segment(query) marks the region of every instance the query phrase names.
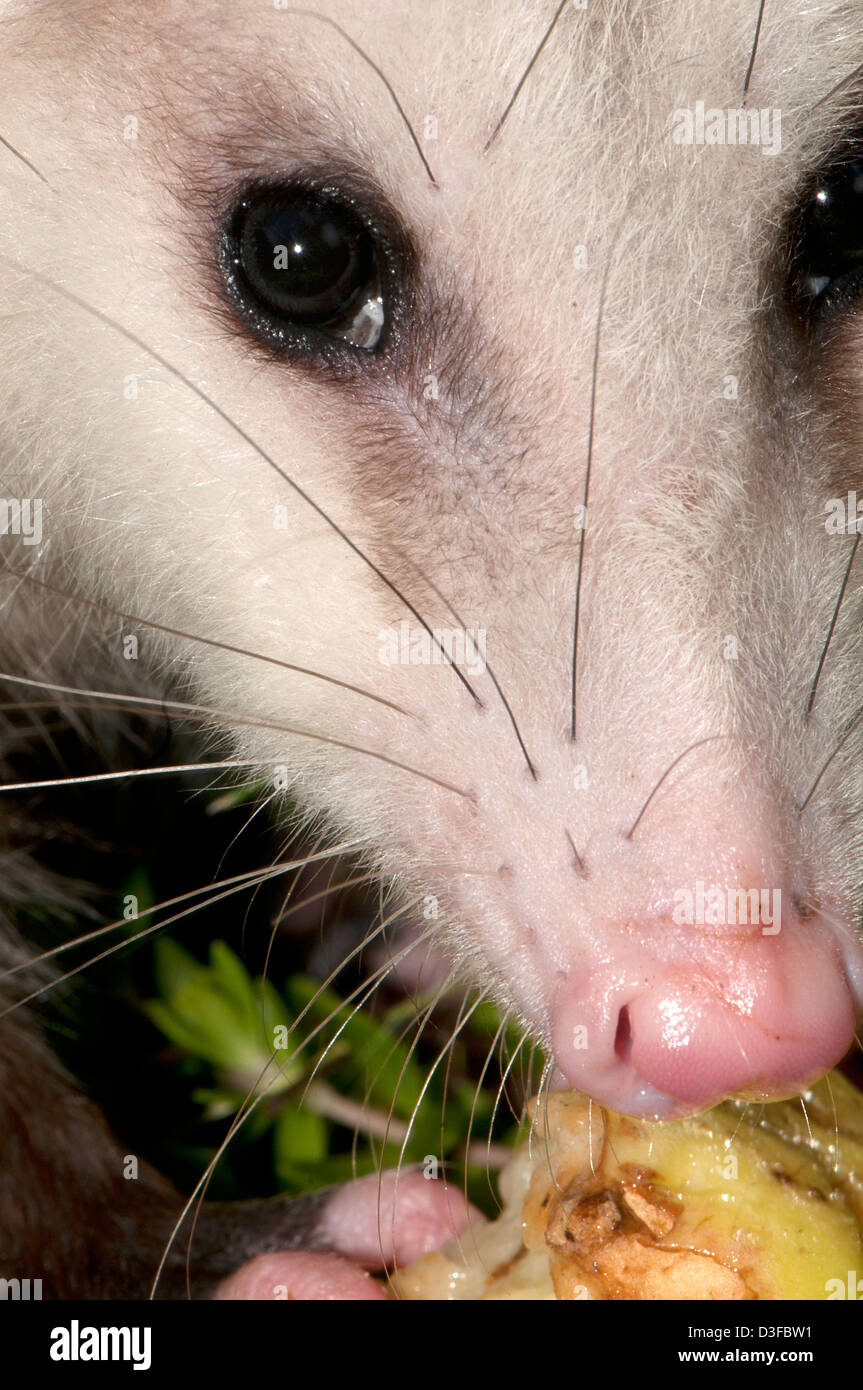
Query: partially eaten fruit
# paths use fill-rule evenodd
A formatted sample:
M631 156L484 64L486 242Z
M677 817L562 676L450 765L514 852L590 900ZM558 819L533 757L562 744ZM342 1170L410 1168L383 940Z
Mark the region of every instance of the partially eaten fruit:
M863 1283L863 1096L842 1076L834 1072L801 1098L767 1105L731 1101L695 1118L665 1123L642 1122L607 1112L575 1092L554 1092L532 1116L533 1138L517 1150L499 1180L504 1209L495 1221L474 1224L457 1245L449 1244L392 1276L394 1296L405 1299L820 1300L857 1296L857 1278Z

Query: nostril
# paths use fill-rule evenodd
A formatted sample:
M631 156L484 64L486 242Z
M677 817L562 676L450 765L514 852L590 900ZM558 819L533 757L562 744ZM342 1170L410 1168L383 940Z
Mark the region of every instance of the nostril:
M629 1063L632 1049L632 1038L631 1025L628 1006L623 1006L620 1010L614 1044L614 1052L620 1062Z

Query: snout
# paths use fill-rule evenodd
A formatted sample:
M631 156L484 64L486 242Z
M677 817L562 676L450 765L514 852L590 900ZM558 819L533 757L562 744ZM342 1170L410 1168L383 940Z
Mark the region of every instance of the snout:
M733 1094L753 1099L777 1099L800 1093L842 1058L853 1042L857 1009L850 960L852 932L818 917L804 919L792 909L772 920L750 924L665 921L608 927L608 938L617 944L588 970L576 966L561 982L552 1005L553 1048L560 1082L578 1088L614 1111L658 1119L696 1113Z

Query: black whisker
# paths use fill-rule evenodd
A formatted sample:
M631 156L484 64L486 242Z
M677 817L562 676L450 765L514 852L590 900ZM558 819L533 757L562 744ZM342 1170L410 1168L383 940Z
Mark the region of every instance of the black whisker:
M576 847L572 836L569 830L565 828L565 834L574 858L575 866L579 876L586 879L589 875L586 865L582 857L579 853Z
M72 291L37 271L28 268L10 258L0 257L4 260L122 336L157 363L199 399L268 465L333 531L420 623L455 674L477 705L483 705L469 681L451 659L425 619L396 585L344 530L329 515L272 457L232 416L199 386L159 352L125 326Z
M5 148L41 180L47 187L51 188L49 181L36 166L25 156L7 139L0 135L0 144Z
M761 31L766 0L760 0L755 32L750 56L743 87L743 100L745 104L756 59Z
M28 572L18 572L4 562L5 572L22 581L35 585L44 590L95 610L118 618L126 622L188 641L235 654L320 680L372 700L408 717L416 717L396 703L354 684L290 662L258 652L214 639L197 635L125 612L103 602L91 599L47 582Z
M420 778L471 801L476 801L475 794L374 750L284 723L259 719L245 719L202 707L166 700L154 701L151 697L120 696L105 692L105 698L115 701L119 698L134 703L142 700L149 704L157 704L161 710L178 709L192 714L199 713L226 719L236 727L266 728L338 747L370 757L396 769L414 774ZM33 789L37 786L56 786L68 781L97 781L126 776L145 775L155 769L139 769L128 772L107 773L74 779L59 779L39 784L12 784L0 790ZM81 694L79 690L43 681L0 673L0 680ZM260 767L260 761L237 761L199 765L214 767ZM99 698L103 692L87 692L91 698Z
M812 798L824 775L836 757L863 717L863 706L860 706L851 717L847 724L844 732L830 755L822 766L807 794L798 809L798 814L802 814Z
M584 488L582 505L575 601L573 641L571 702L572 706L571 740L576 741L576 702L577 668L580 605L584 554L588 521L588 505L592 466L601 335L603 316L609 275L615 252L625 221L628 204L628 199L622 211L604 267L596 322L590 393L588 438Z
M484 662L485 670L490 679L507 715L528 768L534 781L538 781L538 773L534 763L529 754L518 724L511 706L493 669L486 658ZM415 565L414 567L424 582L444 605L463 633L467 636L467 629L463 620L453 604L425 572Z
M676 757L655 784L631 826L624 836L627 840L631 839L637 827L654 797L674 768L692 751L723 736L716 735L698 740L687 747L681 754Z
M484 155L495 140L508 117L523 87L553 32L569 0L561 0L551 21L512 94L502 114L483 148Z
M399 115L407 130L432 185L437 188L437 182L427 160L414 129L391 84L381 69L350 35L341 26L328 16L311 10L291 7L284 12L316 19L334 29L377 75L387 91Z
M833 612L826 639L819 660L806 707L806 719L810 716L815 700L820 677L837 621L860 540L861 533L857 531L846 568L838 597Z

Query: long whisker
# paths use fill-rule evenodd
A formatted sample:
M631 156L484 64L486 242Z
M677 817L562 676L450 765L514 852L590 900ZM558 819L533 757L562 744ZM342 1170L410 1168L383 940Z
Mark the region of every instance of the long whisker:
M856 729L863 717L863 705L861 705L851 717L846 726L845 730L834 749L822 766L807 794L798 808L798 814L802 815L831 764L851 735Z
M333 1017L332 1012L279 1069L261 1094L256 1094L267 1071L275 1059L276 1051L272 1053L251 1085L232 1122L222 1144L204 1174L194 1197L194 1211L187 1243L186 1260L186 1278L187 1296L191 1299L191 1252L198 1219L219 1157L281 1073L298 1054ZM317 1101L316 1113L327 1114L339 1123L346 1123L347 1118L338 1093L326 1091L325 1104L321 1104L321 1090L314 1092L314 1078L324 1059L341 1034L379 986L391 968L396 968L398 959L380 968L353 993L360 992L370 982L372 987L356 1004L316 1063L298 1102L302 1105L311 1090ZM400 908L376 927L372 927L362 940L331 972L296 1018L293 1025L294 1030L319 998L356 955L361 953L401 913L416 905L412 903ZM188 1203L172 1233L163 1256L163 1262L189 1209ZM357 1118L353 1105L350 1111L351 1120ZM159 1276L158 1271L151 1296L155 1291ZM324 1083L316 1083L320 1089Z
M119 334L158 364L208 407L292 489L358 557L419 622L476 704L482 707L482 701L466 677L453 662L426 620L400 589L327 513L230 414L190 378L154 348L125 326L75 293L50 278L7 257L2 259Z
M401 1047L409 1033L418 1028L422 1021L423 1028L455 977L450 973L442 986L437 989L423 1003L420 997L410 998L411 1015L395 1036L386 1055L381 1061L376 1072L367 1082L362 1109L368 1111L371 1094L384 1069L396 1051ZM407 1125L394 1120L395 1103L404 1073L416 1046L416 1041L411 1047L393 1091L393 1098L383 1126L375 1131L384 1145L389 1142L397 1143L409 1137ZM432 930L428 930L413 943L415 949L434 938ZM359 1131L355 1129L352 1150L353 1167L356 1172L356 1159Z
M497 1029L490 1043L475 1089L468 1124L468 1142L472 1128L479 1096L482 1088L483 1082L496 1051L504 1037L513 1010L509 1007L502 1015Z
M537 1093L534 1115L534 1121L528 1134L528 1150L533 1161L534 1150L533 1145L534 1138L541 1123L544 1142L544 1153L549 1172L556 1190L558 1185L551 1167L548 1138L548 1101L547 1097L553 1068L553 1059L549 1058L543 1068Z
M468 1174L470 1143L477 1107L487 1072L499 1044L504 1035L511 1011L507 1010L502 1016L496 1032L490 1043L485 1060L476 1082L472 1103L468 1118L467 1132L465 1140L465 1160L463 1194L466 1204L468 1200ZM492 1133L492 1124L489 1123L486 1141L486 1176L490 1190L493 1190L490 1175L490 1168ZM478 1253L478 1244L475 1233L471 1228L472 1239L475 1252ZM443 1116L441 1130L442 1136L441 1151L443 1151Z
M28 572L20 572L5 563L6 572L21 581L35 585L44 590L95 610L121 619L126 622L209 647L245 657L313 678L367 698L411 718L417 717L398 704L361 687L332 676L252 650L214 639L201 636L125 612L106 603L91 599L42 580Z
M270 934L262 970L261 1001L261 1017L265 1018L265 984L270 961L277 934L282 923L295 913L329 897L332 893L373 882L374 876L369 870L344 880L334 886L331 879L325 888L308 895L287 908L283 907L274 923ZM365 947L365 941L361 944Z
M528 1025L523 1032L519 1041L507 1063L505 1069L501 1066L501 1079L496 1094L489 1123L488 1140L488 1147L490 1151L491 1139L501 1099L506 1096L507 1102L512 1113L512 1107L506 1094L506 1086L509 1075L518 1058L523 1061L523 1051L524 1045L530 1036L531 1030ZM489 1188L499 1205L499 1197L494 1193L489 1180ZM516 1117L516 1122L520 1123L524 1115Z
M484 659L484 667L503 705L528 768L534 781L538 781L538 774L534 763L530 756L510 703L493 669L487 659ZM413 567L447 610L466 636L468 631L462 618L450 600L439 588L429 576L417 566Z
M814 103L811 109L813 111L825 104L842 91L854 84L863 74L863 62L854 68L851 72L837 82L824 96Z
M6 149L41 180L47 186L51 188L49 181L36 166L7 139L0 134L0 144Z
M592 1098L588 1098L588 1156L591 1175L595 1178L597 1174L596 1161L594 1154L594 1142L593 1111L595 1103ZM600 1113L600 1121L604 1121L604 1112L603 1108L598 1106Z
M396 1180L393 1197L392 1218L392 1226L394 1235L395 1212L398 1186L398 1176L401 1171L408 1142L420 1108L433 1078L442 1061L449 1055L459 1036L467 1025L476 1010L488 995L488 989L481 991L471 1006L467 1009L462 1005L461 1016L454 1027L450 1036L439 1052L438 1056L428 1069L427 1075L408 1120L407 1133L402 1143L396 1168ZM441 988L433 1002L435 1006L444 992L452 987L452 979L448 979ZM379 1188L379 1220L380 1218L380 1186ZM414 1044L414 1048L419 1040L419 1033Z
M20 1008L119 951L137 943L201 909L202 903L195 903L166 919L153 924L109 947L72 969L48 981L38 989L18 1000L8 1007L0 1011L0 1019ZM211 906L260 881L265 882L271 877L277 877L283 870L282 866L276 866L255 877L250 877L244 882L237 883L207 899L205 906ZM65 945L77 945L90 938L89 934ZM110 929L116 929L118 924L114 923L110 927L98 929L93 936ZM23 967L19 965L10 970L9 974ZM23 964L29 967L36 962L32 960Z
M247 1099L183 1207L168 1238L151 1286L150 1299L154 1298L164 1267L177 1236L190 1210L196 1205L200 1207L200 1192L205 1191L215 1169L233 1137L266 1097L272 1087L299 1054L331 1022L331 1015L319 1024L287 1058L277 1060L284 1049L274 1048L258 1079L250 1089ZM361 1008L394 966L388 963L372 977L372 983L364 994L368 981L363 981L342 1003L343 1007L361 995L354 1012ZM294 1023L295 1029L345 964L341 963L303 1008ZM274 1075L261 1090L257 1090L267 1071L278 1060ZM381 931L387 923L381 923Z
M416 1117L416 1107L407 1122L396 1122L395 1117L395 1106L405 1074L418 1047L423 1034L442 998L453 986L455 975L453 970L428 1001L409 1022L401 1032L390 1051L390 1056L397 1045L402 1043L407 1032L414 1028L414 1037L403 1061L399 1075L393 1088L393 1093L382 1143L397 1142L393 1135L398 1132L401 1136L401 1148L396 1167L397 1179L393 1194L391 1216L391 1239L393 1235L397 1200L398 1178L402 1170L405 1149L410 1139ZM383 1168L379 1173L377 1219L380 1251L383 1260L382 1193Z
M364 61L378 77L387 91L409 135L432 185L438 189L437 182L427 160L414 129L391 84L381 69L350 35L341 26L328 16L311 10L291 7L285 12L314 19L326 24L338 33Z
M264 875L268 878L274 878L283 873L294 872L312 862L325 860L359 848L359 842L348 842L297 860L277 863L264 870L249 870L212 884L207 884L140 910L136 920L149 916L154 912L171 908L214 889L246 884L255 883ZM123 917L69 940L0 972L0 981L50 960L74 948L98 939L109 933L129 926L129 920ZM121 944L132 944L131 939Z
M810 692L806 708L806 715L807 721L811 713L814 704L821 674L830 644L834 632L861 537L861 533L857 531L846 568L838 597L832 615L826 639L819 660Z
M504 1067L503 1050L506 1039L502 1039L499 1058L501 1069L501 1082L498 1088L492 1115L492 1127L495 1121L497 1112L502 1100L506 1102L507 1108L514 1122L519 1125L524 1121L524 1110L517 1112L506 1086L511 1072L517 1062L519 1067L518 1087L520 1095L524 1096L526 1087L525 1071L528 1078L533 1074L533 1059L537 1043L532 1042L530 1055L525 1069L524 1048L531 1036L532 1028L530 1024L526 1025L516 1046Z
M675 758L655 784L631 826L624 836L627 840L631 839L637 827L655 796L674 768L690 753L696 749L710 742L716 741L723 736L715 735L694 742Z
M496 139L518 98L529 76L552 34L569 0L561 0L551 21L514 90L502 114L483 148L484 155Z
M806 1123L810 1143L813 1143L813 1138L808 1111L806 1107L804 1095L800 1095L799 1099Z
M278 1049L274 1049L249 1087L245 1098L239 1107L222 1142L178 1219L163 1253L163 1263L189 1210L195 1205L187 1241L185 1266L187 1298L191 1298L191 1253L200 1213L217 1164L229 1144L254 1111L258 1104L275 1084L282 1072L315 1035L316 1029L277 1070L276 1074L260 1091L265 1075L276 1059ZM342 1028L350 1022L381 982L377 980L370 991L355 1006ZM162 1267L160 1263L151 1292L151 1299L154 1295ZM330 976L327 983L331 982L344 966L343 961ZM325 988L327 984L323 984L314 997L318 998ZM325 1027L331 1020L331 1014L320 1027ZM307 1010L303 1010L296 1021L303 1017ZM313 999L305 1008L311 1007Z
M360 1005L357 1005L340 1026L317 1060L305 1083L300 1102L301 1105L308 1090L316 1078L318 1072L345 1029L358 1012ZM378 977L378 984L413 950L416 943L411 942L400 951L395 957L391 957L380 965L375 973ZM338 966L339 973L347 962L362 950L403 912L410 909L404 908L394 913L370 935L365 938L359 947L354 950L347 959ZM402 1031L401 1035L393 1043L388 1056L390 1056L404 1036L415 1025L412 1019ZM439 993L429 1008L434 1006L439 1000ZM383 1135L385 1142L389 1132L387 1128ZM370 995L366 995L362 1002L366 1003ZM409 907L417 906L414 901Z
M316 1080L307 1087L302 1103L313 1113L353 1131L354 1144L361 1135L368 1139L393 1139L397 1142L406 1133L406 1126L393 1124L381 1110L374 1110L366 1103L353 1100L343 1095L326 1081Z
M297 874L289 884L279 910L273 914L272 925L261 975L261 1018L265 1018L265 1002L266 992L265 987L271 955L281 923L288 914L288 906L298 886L299 874ZM256 889L247 906L242 928L241 939L245 941L246 927L259 889ZM277 852L277 855L286 851L303 834L303 825L297 825L289 837L287 846ZM315 850L324 842L326 832L322 832L316 841ZM338 856L333 856L332 861L334 865L338 862Z
M747 97L756 59L760 37L766 0L760 0L759 8L751 52L743 86L743 98L744 104Z
M290 832L285 843L279 847L279 854L291 853L294 842L309 828L307 823L300 823ZM277 927L287 912L288 907L297 885L296 881L290 884L280 907L274 915L274 921ZM316 838L313 852L317 853L318 847L325 845L327 831L323 828ZM360 848L359 842L356 848Z
M253 761L233 760L221 762L200 762L196 763L131 769L95 774L72 775L65 777L37 781L0 784L0 793L15 791L29 791L40 789L57 788L108 782L128 778L142 778L179 773L256 767L260 765Z
M260 1090L265 1075L276 1060L278 1049L274 1049L247 1090L247 1094L234 1116L225 1136L178 1217L166 1244L150 1293L150 1299L154 1298L165 1262L189 1211L194 1208L187 1245L185 1266L187 1298L191 1298L191 1253L198 1220L211 1179L220 1160L231 1141L267 1094L282 1073L321 1029L327 1026L334 1016L330 1014L278 1068L275 1076ZM325 1102L320 1104L322 1093L311 1087L313 1097L318 1103L314 1108L316 1113L324 1114L342 1124L347 1123L347 1114L340 1106L336 1114L336 1105L342 1098L327 1088ZM295 1026L348 962L343 960L322 984L295 1021ZM359 1000L349 1017L349 1022L383 981L377 978L364 998ZM363 949L377 932L371 932L356 950ZM352 1105L350 1116L352 1122L357 1117Z
M833 1090L831 1077L828 1072L824 1079L830 1099L834 1122L833 1133L834 1131L833 1148L837 1169L840 1161L840 1140L838 1111Z
M407 772L473 802L476 800L475 794L374 750L284 723L259 719L245 719L208 708L167 700L156 700L151 697L119 696L113 692L83 692L78 689L43 681L0 673L0 681L30 685L78 695L85 693L92 699L104 698L115 702L119 698L132 703L156 704L160 709L174 709L193 714L201 713L223 719L238 727L266 728L338 747L367 756L399 770ZM207 765L212 767L249 766L260 766L260 762L239 762ZM111 773L84 780L96 780L100 777L113 777L132 774ZM16 784L22 787L27 784Z
M257 805L253 807L240 829L235 833L221 854L216 867L216 874L220 873L225 860L243 835L247 833L254 820L267 811L274 801L278 799L280 794L279 790L275 790L260 799ZM279 862L278 858L273 862Z
M576 711L579 623L584 556L588 521L588 506L592 469L602 325L610 273L616 250L625 223L629 202L628 198L617 225L603 271L595 329L590 394L587 450L580 530L574 613L571 691L571 740L576 741Z
M486 1054L486 1060L474 1089L474 1096L468 1120L463 1149L464 1161L463 1169L464 1173L463 1194L466 1204L468 1199L468 1172L470 1160L470 1142L475 1111L482 1085L482 1081L494 1052L495 1046L503 1031L507 1015L505 1015L499 1026ZM439 1151L442 1158L445 1152L446 1144L445 1122L448 1092L455 1058L455 1050L449 1047L442 1083ZM457 1242L459 1250L464 1254L464 1240L460 1234ZM463 1000L457 1019L460 1019L465 1009L467 1001ZM477 1247L475 1232L471 1231L473 1246ZM447 1191L446 1174L444 1169L444 1190Z

